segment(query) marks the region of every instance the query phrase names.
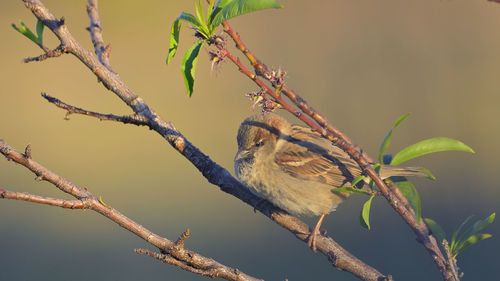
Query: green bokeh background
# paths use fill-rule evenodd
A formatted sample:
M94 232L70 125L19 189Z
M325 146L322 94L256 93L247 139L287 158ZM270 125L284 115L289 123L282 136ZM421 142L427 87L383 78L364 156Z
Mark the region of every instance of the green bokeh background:
M397 117L409 111L412 115L396 131L389 152L396 152L407 145L426 138L444 136L462 140L475 150L476 154L449 152L423 157L410 164L428 167L437 177L438 181L414 180L422 199L423 216L433 218L450 232L471 213L482 218L499 209L498 169L500 128L499 122L500 90L500 5L485 0L479 1L297 1L283 0L284 9L264 11L234 19L231 23L255 54L268 65L287 70L287 84L374 157L380 142ZM104 113L127 114L131 112L115 95L103 88L92 73L73 57L68 55L38 63L23 64L22 58L41 54L37 47L9 26L20 19L33 28L37 22L20 1L2 1L0 5L1 66L0 71L0 138L19 150L31 143L33 158L60 175L104 198L106 202L160 235L174 239L188 227L192 233L186 247L255 276L269 280L357 280L349 274L333 269L322 255L313 253L289 233L235 198L224 193L206 181L195 168L156 134L146 129L79 116L64 121L64 112L45 102L39 95L42 90L69 103ZM112 44L111 63L122 79L167 120L171 121L186 137L218 163L232 172L236 130L241 120L253 113L244 94L257 88L230 63L224 63L212 73L205 50L200 54L194 97L187 98L179 68L182 54L193 43L192 32L185 24L182 29L179 54L170 66L165 65L170 25L181 11L192 11L192 1L100 1L100 11L105 41ZM145 242L91 211L70 210L9 200L0 200L0 280L206 280L198 276L133 253L132 248L149 247ZM357 221L364 197L354 196L326 219L324 226L335 240L367 263L399 280L442 280L427 253L415 240L413 233L381 197L373 201L371 231L364 231ZM494 237L464 251L459 257L459 265L465 273L464 280L497 280L500 227L495 223L487 229ZM18 165L0 159L0 188L66 198L50 184L34 182L34 175ZM58 17L64 16L71 32L86 48L92 48L87 30L86 1L45 0L45 5ZM45 41L49 47L58 46L54 36L46 31Z

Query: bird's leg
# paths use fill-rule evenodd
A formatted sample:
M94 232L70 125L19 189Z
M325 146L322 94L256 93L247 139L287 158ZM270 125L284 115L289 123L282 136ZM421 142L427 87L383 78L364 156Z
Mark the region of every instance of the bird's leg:
M308 239L307 245L315 252L316 250L316 235L320 234L319 233L320 227L326 215L327 214L323 213L318 220L318 221L311 233Z

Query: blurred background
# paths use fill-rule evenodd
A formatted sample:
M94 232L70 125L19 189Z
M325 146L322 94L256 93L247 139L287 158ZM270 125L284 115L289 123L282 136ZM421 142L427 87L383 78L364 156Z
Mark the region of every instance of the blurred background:
M499 210L498 166L500 130L498 108L500 104L500 4L484 1L298 1L282 0L285 9L258 12L229 21L253 52L268 66L287 70L287 84L374 157L383 138L396 119L405 112L412 114L395 132L389 152L394 153L410 144L431 137L444 136L461 140L473 148L477 153L443 152L413 160L410 164L425 166L436 175L437 181L414 179L422 200L423 216L435 219L449 234L470 214L479 219ZM0 8L1 61L0 74L0 137L20 151L31 143L33 158L60 175L102 197L104 201L156 233L174 240L188 227L192 233L186 247L254 276L268 280L358 280L349 274L332 268L325 257L309 250L306 245L250 207L208 183L196 169L155 133L143 128L73 115L65 122L65 112L44 101L39 94L44 91L68 103L103 113L129 114L130 110L113 94L102 87L92 73L71 55L29 64L22 63L23 57L40 55L41 50L9 26L21 19L33 29L36 21L20 1L1 1ZM236 132L240 122L253 112L245 93L257 90L231 63L224 63L211 74L206 50L201 53L193 98L187 97L180 71L181 56L194 40L188 24L182 26L179 53L170 66L165 65L171 23L183 11L193 12L192 1L116 1L100 1L100 13L106 43L112 43L111 64L125 82L167 120L172 122L195 145L217 162L232 172ZM148 244L99 215L89 211L71 210L10 200L0 200L0 280L206 280L132 251L139 247L151 248ZM334 239L366 263L399 280L442 280L427 253L404 222L396 215L383 198L374 199L371 216L372 231L362 229L358 221L360 208L366 197L354 196L326 218L323 226ZM500 227L496 222L485 230L494 236L462 252L457 259L466 280L497 280ZM0 188L57 197L69 198L50 184L34 181L34 175L22 167L0 159ZM58 17L64 16L71 33L87 48L92 49L87 27L86 1L44 0L45 5ZM58 43L48 30L43 39L53 49ZM312 225L315 219L304 219Z

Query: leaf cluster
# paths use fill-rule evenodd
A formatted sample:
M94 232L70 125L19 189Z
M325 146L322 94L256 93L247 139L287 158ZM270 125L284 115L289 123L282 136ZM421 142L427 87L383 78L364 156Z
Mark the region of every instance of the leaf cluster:
M472 245L473 245L482 240L492 237L492 234L482 233L478 233L493 222L496 216L496 213L492 213L492 214L483 220L479 220L463 230L464 227L470 222L473 217L472 215L466 218L460 225L453 233L451 237L448 250L454 260L460 252ZM442 227L433 220L429 218L424 218L425 222L439 241L445 240L447 235L446 234Z
M397 153L394 157L388 154L384 154L391 142L394 130L410 115L405 114L398 118L383 140L380 147L378 157L379 163L374 164L374 169L377 173L383 165L400 165L410 160L424 155L441 151L461 151L475 153L471 148L458 140L442 137L438 137L424 140L408 146ZM406 177L398 176L396 177L391 177L391 179L408 201L415 214L417 221L420 222L421 218L421 201L417 189ZM369 222L371 203L375 195L367 191L355 188L356 184L362 180L365 180L366 176L362 175L354 180L351 187L335 189L337 191L365 194L371 196L363 205L360 215L360 223L365 229L370 229L370 222ZM434 180L434 175L427 169L421 167L421 172L425 173L427 177ZM373 183L370 179L370 186L373 187Z
M272 8L280 8L283 6L275 0L210 0L205 14L203 11L201 0L195 0L195 15L185 12L181 13L172 24L170 35L169 50L166 61L168 65L176 54L179 42L179 35L182 21L190 23L195 31L195 36L201 39L195 43L185 52L181 65L181 69L184 79L188 96L191 97L194 90L195 72L197 61L200 51L204 44L211 41L217 27L227 20L244 14L260 10Z

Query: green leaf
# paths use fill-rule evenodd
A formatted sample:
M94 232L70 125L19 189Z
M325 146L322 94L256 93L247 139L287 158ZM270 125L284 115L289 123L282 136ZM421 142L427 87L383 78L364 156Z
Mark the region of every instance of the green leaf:
M416 216L417 222L420 222L421 218L421 203L419 195L414 185L404 177L398 176L396 177L391 177L391 178L398 188L402 193L408 201L410 205L414 211Z
M212 35L212 33L210 29L207 24L207 22L204 15L202 7L201 0L198 0L198 4L197 6L195 2L195 10L199 24L197 27L197 31L202 34L205 38L206 39L210 38Z
M477 233L493 222L495 218L496 214L492 213L490 216L482 220L480 220L476 222L470 227L461 235L458 238L456 244L461 244L465 242L469 237ZM456 246L459 247L461 246Z
M170 35L169 51L168 52L166 63L168 65L172 58L174 57L177 50L179 39L179 35L181 24L180 19L179 21L178 19L173 22Z
M194 89L195 70L197 62L198 57L202 46L205 41L203 40L193 44L186 52L183 59L181 66L181 70L183 74L187 90L188 96L191 97Z
M473 233L476 233L482 230L487 226L493 222L496 216L496 213L493 213L488 217L475 223L472 228L473 229Z
M212 14L212 16L209 20L209 24L212 29L214 29L222 23L222 22L234 17L242 15L248 13L260 10L272 8L282 8L282 5L275 0L221 0L217 5L215 9Z
M360 222L362 227L366 229L370 230L370 225L369 221L371 204L372 200L375 196L376 195L371 195L370 197L364 204L360 214Z
M37 23L36 28L38 43L41 45L43 45L43 36L44 26L45 26L41 20L38 20Z
M426 175L427 175L428 178L432 180L436 180L436 178L428 169L421 167L419 167L421 172Z
M188 13L182 12L179 16L173 23L171 29L169 47L169 51L167 57L166 64L169 64L172 59L175 55L178 47L179 40L179 36L181 25L181 19L190 23L196 28L197 28L201 25L200 24L197 19L193 15Z
M457 238L458 235L463 227L470 221L473 216L469 216L458 228L453 234L452 241L450 246L450 250L451 254L455 257L462 251L466 248L480 241L492 236L489 234L476 234L494 221L496 214L492 213L491 215L484 219L476 222Z
M210 0L209 5L207 9L207 15L208 19L207 23L209 23L211 19L212 15L212 13L214 12L215 2L216 4L217 0Z
M391 142L392 136L394 129L398 127L401 122L406 119L409 115L409 113L406 113L397 119L397 120L384 139L379 150L379 162L382 163L383 163L383 155L386 150L390 144Z
M176 20L183 20L188 22L192 24L195 28L199 28L201 26L201 22L193 15L189 13L183 12L182 12Z
M361 175L357 177L352 181L351 185L353 186L353 187L357 185L360 182L365 179L366 176L362 175Z
M435 138L424 140L409 146L405 148L399 152L394 156L392 160L391 165L399 165L407 161L420 156L431 153L442 151L448 151L452 150L457 151L462 151L474 153L472 149L463 143L457 140L453 139L442 137Z
M457 238L458 234L461 230L473 217L473 215L471 215L465 219L461 224L454 232L452 235L450 247L450 251L451 253L454 249L457 242Z
M365 190L353 187L341 187L339 188L335 188L331 190L334 192L340 192L355 193L368 195L372 195L371 193Z
M492 235L491 234L487 234L483 233L481 234L477 234L469 236L466 240L459 244L456 249L452 252L450 250L451 254L455 257L457 255L466 248L482 240L492 237Z
M429 218L424 218L424 220L425 222L432 232L432 233L438 240L439 241L443 241L445 238L446 240L446 234L442 227L433 220Z
M202 7L201 0L198 0L198 4L197 6L195 2L195 11L198 19L202 24L206 23ZM196 3L196 0L195 1Z
M36 35L26 26L22 20L19 20L20 26L21 27L18 27L14 24L12 24L12 27L19 32L32 41L37 44L38 44L38 39Z

